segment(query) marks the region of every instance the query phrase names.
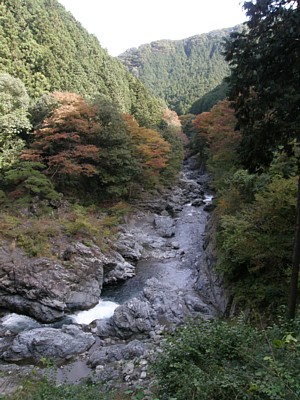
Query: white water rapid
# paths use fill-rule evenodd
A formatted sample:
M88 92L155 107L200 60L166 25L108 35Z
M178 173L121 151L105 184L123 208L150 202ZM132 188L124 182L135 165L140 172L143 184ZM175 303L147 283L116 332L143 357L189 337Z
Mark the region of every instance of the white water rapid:
M98 304L94 307L88 310L78 312L75 314L69 316L78 324L83 324L87 325L97 319L103 319L111 317L113 315L114 311L119 305L119 304L109 301L100 300Z

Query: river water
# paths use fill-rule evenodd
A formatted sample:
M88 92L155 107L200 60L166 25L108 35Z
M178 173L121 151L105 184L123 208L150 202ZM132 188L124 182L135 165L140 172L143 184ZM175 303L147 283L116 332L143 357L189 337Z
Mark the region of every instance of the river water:
M186 165L181 175L178 186L174 188L170 196L174 195L179 202L179 210L172 219L173 225L173 233L171 237L162 237L160 230L155 227L156 218L165 218L152 212L147 213L134 217L128 223L130 232L145 249L144 255L138 262L136 266L136 276L120 285L104 288L102 292L102 298L111 301L121 304L133 297L137 296L143 289L148 279L157 278L160 283L168 284L179 290L193 291L196 275L196 267L202 254L204 233L209 213L205 211L205 206L213 201L213 195L203 192L203 184L197 181L200 175L198 171L191 170L190 165ZM169 222L170 216L165 217Z
M169 200L176 212L172 213L152 211L146 207L137 210L126 223L125 231L135 238L143 249L142 256L136 264L136 275L125 282L114 286L104 287L98 304L90 310L83 311L70 315L64 320L50 326L60 328L63 323L75 323L86 325L97 319L106 319L112 316L116 308L128 300L139 295L149 279L156 278L161 283L170 285L175 291L195 294L194 286L197 279L197 266L203 250L204 231L207 223L208 213L204 207L211 202L213 198L211 194L204 191L206 179L197 171L191 169L188 163L183 169L179 182L168 194ZM79 358L57 369L54 378L57 383L74 383L90 375L92 371L85 361ZM26 330L44 326L31 318L16 314L9 314L1 319L1 324L8 329L16 333ZM171 234L165 235L158 228L159 223L170 225ZM203 179L203 183L198 180Z
M116 307L133 297L137 296L143 289L147 280L154 277L162 283L171 285L179 290L189 288L192 292L195 279L195 267L201 254L203 246L203 237L208 215L204 210L205 205L211 203L213 196L209 194L201 195L201 204L193 205L196 196L194 192L202 192L202 185L197 182L198 173L191 170L189 165L185 165L179 183L169 195L177 194L180 207L173 219L173 234L163 238L161 234L155 227L155 218L159 217L156 213L147 211L132 217L127 227L145 249L144 256L136 263L136 276L121 284L104 288L99 303L89 310L78 312L69 316L68 323L88 324L97 319L103 319L111 317ZM13 331L17 332L28 329L32 329L41 325L31 318L16 314L9 314L2 320L2 324Z

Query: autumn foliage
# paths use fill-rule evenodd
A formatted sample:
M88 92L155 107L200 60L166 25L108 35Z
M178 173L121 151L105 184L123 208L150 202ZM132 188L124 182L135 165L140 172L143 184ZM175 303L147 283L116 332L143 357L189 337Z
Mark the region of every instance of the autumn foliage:
M203 161L207 162L209 168L213 171L215 180L219 179L219 175L226 171L230 172L231 166L235 161L236 155L235 151L240 141L240 136L239 132L235 130L236 120L234 116L234 111L230 106L229 101L222 101L212 108L211 112L205 112L197 116L193 122L194 138L193 136L192 144L193 150L199 154Z
M124 115L124 120L131 138L133 147L133 156L137 158L142 169L144 179L156 176L167 166L170 150L170 144L165 140L162 137L157 131L143 127L140 127L135 119L129 115Z
M23 160L38 161L42 162L47 165L46 173L52 177L56 176L60 178L70 176L91 176L97 174L97 163L100 149L95 145L96 141L96 137L101 131L101 127L97 120L95 109L87 104L81 96L71 93L54 93L53 95L60 104L58 108L54 110L50 116L43 121L41 128L35 131L35 139L30 148L24 152L22 156Z
M102 98L97 98L91 105L80 95L72 93L62 93L56 92L52 95L58 106L50 111L34 132L34 139L23 153L21 158L23 162L35 162L42 163L45 167L43 172L53 183L56 189L64 193L83 192L99 197L107 195L115 197L120 197L132 192L132 187L138 185L150 187L159 183L162 172L168 168L168 162L170 158L171 145L158 131L140 126L133 116L120 114L113 104Z
M198 138L203 140L204 144L208 146L213 155L219 158L229 156L228 153L235 149L239 142L240 136L239 132L235 130L236 120L234 116L234 111L230 106L228 101L221 101L209 112L205 112L197 116L193 123Z

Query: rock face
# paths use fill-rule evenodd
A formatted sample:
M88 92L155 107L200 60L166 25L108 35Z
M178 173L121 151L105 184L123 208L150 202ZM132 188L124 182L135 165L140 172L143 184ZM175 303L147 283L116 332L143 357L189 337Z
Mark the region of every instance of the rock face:
M136 236L132 234L129 232L121 232L115 245L117 251L123 258L132 262L136 262L137 261L142 257L143 247L137 240Z
M59 330L52 328L38 328L23 332L16 336L12 343L11 347L3 353L2 358L7 361L19 361L29 359L39 360L43 357L47 357L53 359L67 359L74 355L82 353L90 348L94 344L95 340L92 334L81 331L79 327L72 325L68 325Z
M119 280L124 280L134 275L134 267L123 259L118 253L113 252L108 256L104 256L97 246L88 247L79 242L66 247L59 262L44 258L29 259L20 249L11 250L8 244L1 247L0 254L0 307L7 309L20 314L25 314L45 323L49 323L61 319L67 312L89 308L98 303L100 296L103 282L115 282Z
M98 366L96 365L106 364L113 361L127 360L131 360L136 357L142 356L145 352L147 347L143 342L137 340L133 340L126 344L127 345L121 344L116 344L111 346L99 348L97 350L89 352L89 363L94 367Z
M170 328L182 323L189 317L196 317L200 311L202 318L206 316L210 318L212 314L212 310L199 297L195 291L180 291L176 288L159 282L155 277L148 280L143 290L138 297L129 300L115 310L114 315L108 320L98 320L96 332L101 338L114 337L125 339L138 335L145 335L156 329L157 325L161 325Z
M115 251L111 251L103 260L104 277L104 281L103 283L107 284L111 284L115 283L119 281L124 281L131 278L135 275L135 267L124 259L121 254Z
M216 263L216 255L217 257L216 247L215 222L212 218L208 223L206 227L205 239L203 247L203 251L197 264L197 272L195 286L196 290L207 298L210 303L215 305L215 307L218 311L218 314L222 316L226 315L230 300L229 296L225 291L223 287L222 277L215 274L213 268Z
M154 220L154 225L160 235L164 238L170 238L174 236L175 234L174 220L170 217L166 216L156 216Z
M189 319L210 319L226 310L227 299L222 290L220 279L214 275L212 267L215 261L215 247L212 234L214 227L210 223L206 232L208 213L212 196L205 196L203 191L207 177L199 174L199 170L192 171L190 164L180 178L177 186L161 193L159 197L145 196L120 228L119 236L109 253L104 255L97 246L88 247L79 242L66 245L58 262L44 258L29 259L18 249L12 251L5 244L0 251L0 306L33 317L40 322L22 318L22 330L15 327L15 316L0 318L0 359L10 362L37 360L43 357L59 360L67 360L70 365L79 362L85 364L84 373L92 367L95 372L88 377L93 381L99 381L106 387L110 389L118 383L132 387L146 381L147 388L151 387L151 373L147 366L156 351L163 351L161 345L165 341L164 332L172 330ZM86 309L98 303L103 284L114 284L122 281L121 286L111 285L115 293L111 299L122 305L115 309L112 318L98 320L83 328L62 317L72 310ZM3 379L3 385L10 384L9 379ZM117 292L121 299L116 298ZM68 374L67 366L64 371Z

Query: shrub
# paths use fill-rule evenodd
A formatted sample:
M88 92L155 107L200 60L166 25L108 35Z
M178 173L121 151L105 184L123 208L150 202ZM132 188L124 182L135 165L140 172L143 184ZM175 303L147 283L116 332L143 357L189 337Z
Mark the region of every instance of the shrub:
M300 371L299 318L292 327L284 325L275 325L265 329L257 329L247 324L241 319L235 322L212 322L202 321L196 324L191 324L180 328L168 339L163 353L158 356L154 368L158 378L159 390L162 400L173 398L177 400L227 400L231 399L242 400L295 400L300 398L300 383L298 379Z

